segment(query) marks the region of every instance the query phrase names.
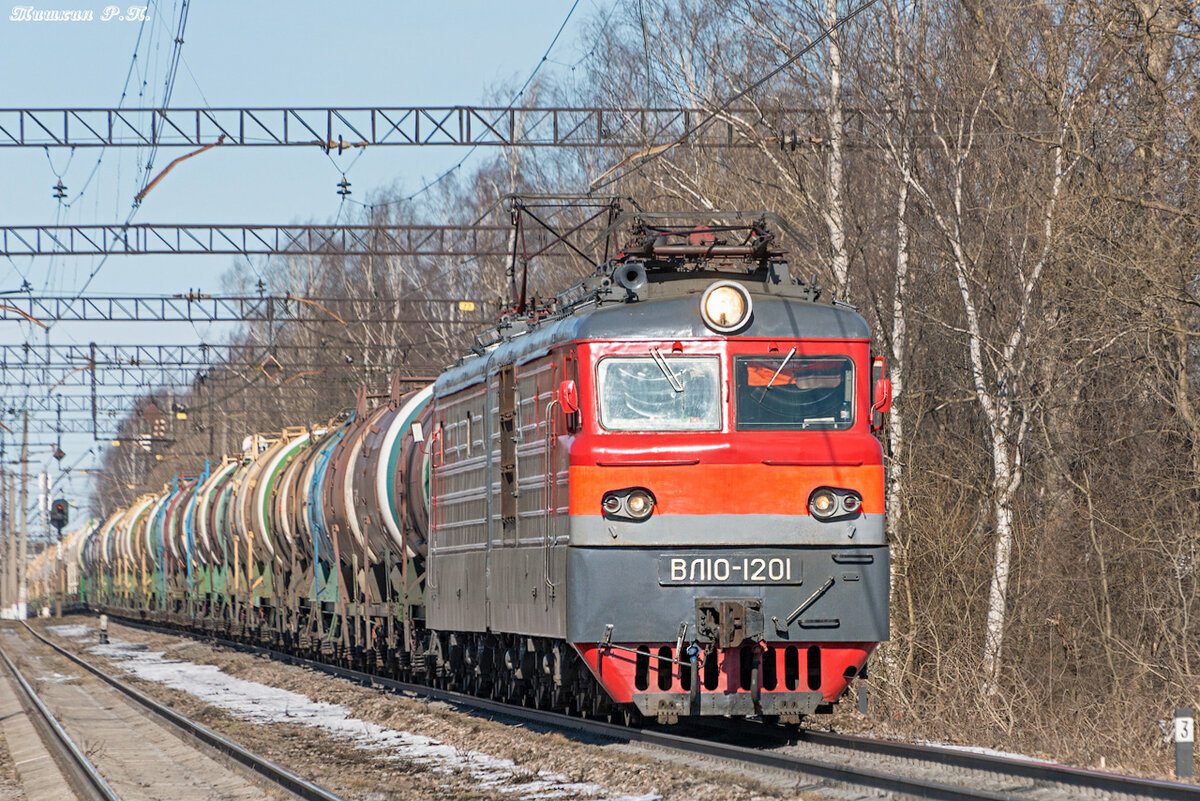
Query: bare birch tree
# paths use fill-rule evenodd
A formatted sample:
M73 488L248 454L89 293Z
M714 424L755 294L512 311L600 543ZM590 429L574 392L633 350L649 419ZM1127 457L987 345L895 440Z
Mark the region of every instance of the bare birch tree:
M904 144L885 131L896 170L929 214L940 237L961 301L969 363L970 387L985 423L991 463L992 519L994 530L994 564L988 592L982 663L985 693L994 697L998 692L1016 523L1014 505L1024 477L1026 443L1033 400L1026 396L1029 378L1029 327L1036 308L1039 284L1056 244L1056 214L1065 178L1079 157L1068 157L1075 107L1087 77L1075 74L1067 54L1042 51L1046 62L1025 73L1039 83L1024 93L999 84L998 73L1015 69L1004 44L1008 30L980 31L970 19L961 30L971 41L954 43L975 58L959 65L957 94L941 98L942 107L927 110L933 148L925 149L926 169L919 174ZM1039 223L1024 230L998 232L990 229L991 215L968 200L969 193L995 203L998 188L1015 177L1000 174L1005 167L1029 166L1015 195L1040 196L1027 215ZM1046 108L1032 118L1052 124L1052 140L1043 144L1030 132L1003 128L1004 115L995 106L1015 97L1025 100L1044 98ZM1003 290L1012 313L1002 318L986 293ZM928 89L947 87L941 61L938 76L926 76ZM1015 149L1049 150L1048 160L1014 153ZM980 179L989 180L991 191L972 192ZM1009 158L1000 158L1002 150L993 143L1002 135ZM990 141L981 146L986 123ZM1004 284L998 284L1002 269L1008 271ZM991 128L994 119L1002 120L1000 129Z

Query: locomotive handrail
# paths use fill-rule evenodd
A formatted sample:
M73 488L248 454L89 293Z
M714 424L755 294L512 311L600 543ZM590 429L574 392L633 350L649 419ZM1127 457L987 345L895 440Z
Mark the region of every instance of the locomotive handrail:
M545 437L545 457L544 470L546 509L545 521L545 533L543 539L543 570L545 585L550 592L547 601L552 598L558 583L551 581L552 548L557 542L557 533L554 529L554 521L557 517L556 495L557 481L557 470L553 469L554 446L557 436L555 420L550 411L556 406L562 407L558 398L552 398L545 406L543 411L546 428Z

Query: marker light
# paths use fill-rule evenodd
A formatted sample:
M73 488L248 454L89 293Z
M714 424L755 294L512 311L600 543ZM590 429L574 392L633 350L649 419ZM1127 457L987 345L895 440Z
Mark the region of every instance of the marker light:
M731 333L741 328L748 321L752 307L750 296L746 289L737 283L729 281L721 281L713 284L703 293L701 300L701 311L707 325L714 330L723 333Z
M821 489L814 493L809 500L809 508L812 515L822 520L830 518L838 513L838 500L836 495L831 491L827 489Z

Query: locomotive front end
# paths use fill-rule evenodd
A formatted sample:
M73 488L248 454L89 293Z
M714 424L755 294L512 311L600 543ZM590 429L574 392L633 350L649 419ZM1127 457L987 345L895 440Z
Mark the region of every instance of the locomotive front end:
M580 428L570 454L570 542L567 567L568 639L611 698L667 723L689 715L757 715L791 721L829 708L864 669L871 651L888 636L889 561L884 529L882 450L872 426L889 401L886 381L875 381L868 328L860 316L843 305L819 304L794 283L736 280L701 272L642 295L643 302L593 313L579 349Z

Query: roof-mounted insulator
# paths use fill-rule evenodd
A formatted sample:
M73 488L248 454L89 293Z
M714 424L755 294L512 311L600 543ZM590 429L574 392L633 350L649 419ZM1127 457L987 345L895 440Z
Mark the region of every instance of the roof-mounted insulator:
M337 193L340 196L345 197L351 194L350 183L343 174L342 180L336 185L339 187Z
M56 185L52 187L54 191L53 197L60 200L65 199L67 187L65 186L60 178Z

